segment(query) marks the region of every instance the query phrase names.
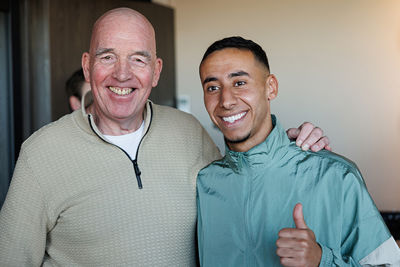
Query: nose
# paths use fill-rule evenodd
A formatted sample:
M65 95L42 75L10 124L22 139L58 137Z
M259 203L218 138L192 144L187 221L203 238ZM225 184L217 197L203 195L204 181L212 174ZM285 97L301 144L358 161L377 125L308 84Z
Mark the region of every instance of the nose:
M236 105L237 101L236 97L232 91L232 89L227 87L223 87L221 90L220 97L220 106L226 109L231 109Z
M128 61L126 60L120 60L114 65L113 78L114 78L121 82L127 81L127 80L131 79L133 74L132 71L131 67Z

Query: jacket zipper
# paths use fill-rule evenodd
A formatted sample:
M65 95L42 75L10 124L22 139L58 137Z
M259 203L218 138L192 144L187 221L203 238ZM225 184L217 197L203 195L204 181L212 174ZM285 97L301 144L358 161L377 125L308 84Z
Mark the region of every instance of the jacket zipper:
M246 216L245 214L246 221L245 219L246 224L245 228L247 236L248 248L246 260L246 265L249 266L254 266L253 255L253 241L251 233L251 228L250 224L252 211L252 194L253 174L250 168L246 175L248 178L248 191L246 207ZM241 159L243 162L243 157L241 154Z
M90 117L90 113L88 117L89 124L92 130L99 138L108 143L115 146L125 153L125 154L130 160L133 164L133 166L139 189L143 189L143 187L141 179L141 172L139 168L137 160L138 160L138 155L140 147L141 144L144 138L147 134L150 128L152 121L153 115L153 111L151 103L149 103L150 111L150 121L146 131L142 137L138 145L138 147L136 153L136 157L133 161L125 150L120 147L113 144L103 138L95 131L91 123Z

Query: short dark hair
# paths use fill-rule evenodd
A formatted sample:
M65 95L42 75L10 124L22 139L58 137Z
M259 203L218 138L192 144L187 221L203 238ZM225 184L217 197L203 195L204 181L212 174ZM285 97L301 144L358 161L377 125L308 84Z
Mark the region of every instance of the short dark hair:
M68 97L73 96L78 97L80 100L82 96L82 92L81 90L83 85L85 81L84 73L82 67L74 72L66 82L66 89L67 95Z
M267 55L260 45L251 40L245 39L239 36L231 36L233 37L228 37L217 41L210 45L206 51L201 61L200 66L206 58L212 53L216 51L221 50L228 48L235 48L240 49L247 50L251 51L256 59L266 67L269 72L270 70Z

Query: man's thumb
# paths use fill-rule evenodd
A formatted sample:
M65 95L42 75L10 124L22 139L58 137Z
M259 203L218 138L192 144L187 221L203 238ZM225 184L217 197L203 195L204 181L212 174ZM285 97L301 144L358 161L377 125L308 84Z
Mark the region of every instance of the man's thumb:
M308 229L308 228L304 220L303 212L302 209L302 205L301 203L297 203L294 208L293 213L293 218L297 229Z

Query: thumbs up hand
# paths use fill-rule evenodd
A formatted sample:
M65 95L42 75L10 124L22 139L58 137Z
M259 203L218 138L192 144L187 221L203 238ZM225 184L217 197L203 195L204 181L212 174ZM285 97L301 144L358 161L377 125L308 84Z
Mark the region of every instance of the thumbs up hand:
M280 257L280 261L283 266L304 267L308 267L319 266L322 254L322 250L316 241L314 233L307 226L303 216L302 205L297 203L293 211L293 219L297 228L283 228L278 234L279 237L276 243L277 247L277 255Z

